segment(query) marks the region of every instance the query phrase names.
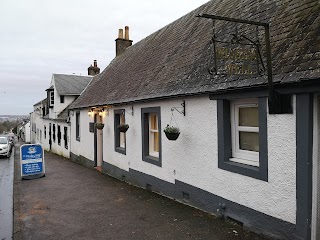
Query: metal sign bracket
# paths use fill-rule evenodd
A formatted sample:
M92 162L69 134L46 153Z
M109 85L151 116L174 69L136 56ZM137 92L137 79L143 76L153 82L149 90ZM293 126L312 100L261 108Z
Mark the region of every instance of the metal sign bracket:
M272 68L271 54L270 37L270 28L269 23L265 23L247 20L231 18L227 17L213 15L207 14L201 14L196 17L223 21L239 23L251 25L259 26L264 28L265 41L266 47L267 73L268 77L268 100L269 114L278 114L291 113L293 112L292 105L292 96L287 94L281 94L275 90L273 85ZM216 35L214 35L212 40L214 41Z

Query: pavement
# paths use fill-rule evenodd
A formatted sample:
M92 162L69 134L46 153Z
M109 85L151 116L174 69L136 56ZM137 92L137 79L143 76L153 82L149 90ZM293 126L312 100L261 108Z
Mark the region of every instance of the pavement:
M239 239L258 240L266 240L267 238L245 230L239 224L223 220L212 215L162 196L144 189L139 188L106 175L94 169L87 168L60 156L51 153L45 152L46 175L42 178L30 180L21 180L19 158L20 143L16 144L15 161L14 200L14 225L13 240L26 240L75 239L79 240L104 239L128 240L135 239L139 240L162 239L168 240L193 239L235 240Z

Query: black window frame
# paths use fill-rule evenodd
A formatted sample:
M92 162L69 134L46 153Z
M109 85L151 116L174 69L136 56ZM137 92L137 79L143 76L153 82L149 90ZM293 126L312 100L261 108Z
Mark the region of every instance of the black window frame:
M64 103L65 96L64 95L60 95L60 103Z
M68 149L68 127L64 126L64 145L65 149Z
M57 125L57 135L58 145L61 145L61 126L59 125Z
M80 142L80 111L76 111L75 115L76 119L76 140Z
M120 118L123 114L125 119L125 110L123 109L117 109L115 110L114 111L114 141L115 151L122 154L126 155L126 146L127 148L126 139L126 133L124 133L125 135L125 147L120 147L120 132L118 128L117 127L120 123Z
M52 124L52 137L54 143L56 139L56 129L55 124Z
M217 116L218 138L218 168L250 177L264 181L268 182L268 159L267 136L267 97L257 97L258 101L259 123L259 167L249 165L230 161L230 158L232 158L232 144L231 121L231 99L217 99Z
M147 108L141 108L141 120L142 140L142 160L149 163L153 164L157 166L162 167L162 144L161 137L162 139L161 128L161 108L159 107L149 107ZM149 155L149 115L152 114L157 114L158 118L158 123L159 143L159 157L157 158Z
M44 139L46 139L46 125L44 125Z

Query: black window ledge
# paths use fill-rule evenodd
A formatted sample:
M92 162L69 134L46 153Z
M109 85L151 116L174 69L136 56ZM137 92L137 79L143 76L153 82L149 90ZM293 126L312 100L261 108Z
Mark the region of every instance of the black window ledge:
M143 159L143 161L153 164L157 166L161 167L161 162L159 158L151 156L144 156Z
M116 152L126 155L126 148L118 147L116 147L115 150Z

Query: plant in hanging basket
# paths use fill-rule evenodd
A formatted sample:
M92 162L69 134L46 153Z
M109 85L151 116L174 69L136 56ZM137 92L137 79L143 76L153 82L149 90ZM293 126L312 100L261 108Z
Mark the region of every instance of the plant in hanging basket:
M130 125L126 124L122 123L123 124L120 124L116 127L118 128L120 132L126 132L128 130L129 126Z
M178 127L170 126L168 123L167 125L164 129L165 134L168 139L171 140L175 140L179 137L180 133L180 131Z
M104 128L104 124L102 123L96 123L95 126L97 129L101 129L100 130Z

